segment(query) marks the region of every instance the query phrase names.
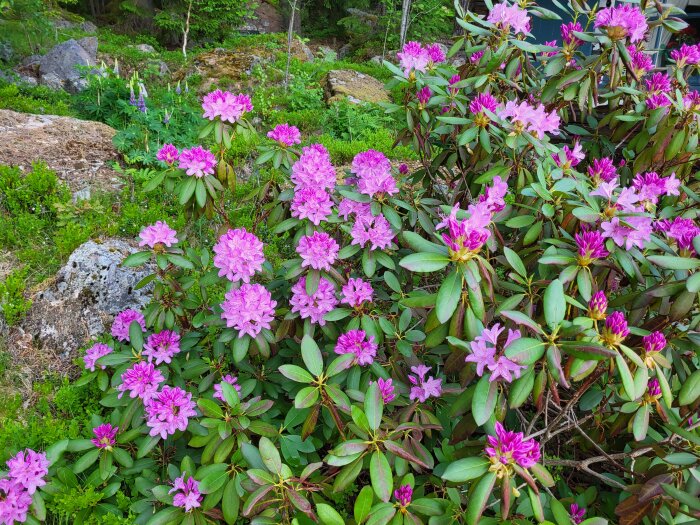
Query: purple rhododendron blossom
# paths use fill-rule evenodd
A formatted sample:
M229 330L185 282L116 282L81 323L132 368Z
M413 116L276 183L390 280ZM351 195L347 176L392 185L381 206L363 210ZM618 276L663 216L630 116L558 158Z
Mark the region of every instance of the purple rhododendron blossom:
M218 116L222 121L233 123L237 122L244 114L253 110L253 106L250 97L244 94L235 95L227 91L216 90L203 97L202 107L204 111L203 118L213 120Z
M138 397L146 401L155 394L159 386L165 379L161 372L157 369L153 363L145 362L138 362L126 370L121 376L122 383L118 386L119 393L118 398L121 398L125 392L129 392L129 397L134 398Z
M371 215L371 205L368 203L363 203L351 200L347 198L343 198L338 206L338 215L339 217L347 220L349 216L353 215L360 216L364 216Z
M14 482L22 486L27 493L31 495L40 487L45 486L46 482L45 478L48 473L49 462L45 453L41 452L36 452L31 449L25 449L9 459L6 464L8 469L8 478Z
M325 147L320 144L313 144L302 149L302 154L292 167L291 181L295 184L297 190L308 188L316 190L330 190L335 187L337 178L335 169L331 162L330 156Z
M648 395L652 397L656 397L661 396L662 392L658 379L653 378L648 381L647 391Z
M540 447L538 442L533 439L525 439L523 433L519 432L507 431L499 421L495 423L496 436L488 435L487 440L488 445L485 449L486 454L491 458L492 464L505 466L516 464L522 468L528 469L535 465L540 459Z
M352 240L351 245L358 245L363 248L368 242L370 245L370 250L381 249L385 249L390 246L395 236L392 227L382 213L376 216L368 215L357 217L351 231Z
M395 389L393 385L393 380L390 378L385 380L382 378L377 379L377 384L384 403L386 404L391 402L396 398Z
M394 498L401 508L406 508L411 503L412 499L413 491L410 485L406 484L401 486L394 491Z
M425 72L430 61L430 57L428 51L423 47L421 43L414 41L409 41L404 46L401 52L397 52L397 57L400 61L400 65L403 70L406 77L409 77L410 73L413 71Z
M573 21L566 24L562 24L560 28L560 32L565 45L574 46L580 46L583 42L572 33L577 32L583 32L583 28L579 22L573 22Z
M688 255L697 255L693 243L693 239L700 234L700 229L692 219L677 217L672 220L666 219L658 221L654 225L657 230L665 233L667 237L675 241L679 250L688 252Z
M203 497L199 490L199 482L192 477L187 477L187 480L185 481L186 474L185 473L180 477L176 478L173 484L173 488L168 491L168 494L175 494L173 498L173 506L184 508L185 512L189 512L196 508L200 507Z
M361 366L371 365L374 361L378 347L372 335L367 335L364 330L355 329L341 335L338 339L335 348L335 353L340 355L351 354L355 355L355 362Z
M233 282L241 281L248 283L253 275L261 270L265 260L263 252L263 244L254 234L249 232L244 228L239 228L234 230L230 230L219 238L213 249L215 254L213 261L215 267L219 268L218 276L224 277Z
M130 326L135 320L140 326L142 331L146 331L145 319L141 312L131 309L127 309L116 315L111 328L111 335L122 342L128 342L130 339L129 332Z
M341 290L342 294L342 302L347 304L352 307L358 307L364 302L372 302L373 298L373 289L370 283L366 282L360 278L349 278L347 284L343 286Z
M105 423L93 428L93 433L95 437L91 441L94 445L96 447L100 449L106 449L110 450L116 443L115 437L118 431L118 427L113 427L110 423Z
M332 265L336 260L339 250L339 245L331 236L324 232L315 231L311 236L302 236L296 250L302 259L302 267L310 267L317 270L323 270L330 271Z
M575 503L570 504L570 510L569 514L572 521L575 525L578 525L582 523L584 519L586 511L586 507L581 507Z
M572 149L565 145L562 149L560 154L552 154L552 157L558 167L561 167L565 169L576 167L586 157L582 150L582 147L579 141L575 141L573 149ZM564 160L561 159L563 155Z
M170 247L179 241L176 237L177 232L169 227L167 223L163 221L158 221L154 224L146 227L140 232L140 238L139 247L148 246L153 249L157 244L161 244Z
M301 133L297 127L286 123L279 124L267 133L267 137L278 142L282 145L288 147L301 143Z
M164 144L157 153L156 158L160 161L168 165L172 165L176 161L179 159L180 154L178 150L174 145L170 144Z
M583 230L575 235L575 239L578 251L578 261L580 266L586 266L594 260L606 258L609 254L605 247L603 234L599 231L595 231Z
M24 523L27 519L27 515L33 500L32 496L25 488L22 484L10 478L2 478L0 481L0 523L5 524Z
M589 302L588 307L589 317L596 320L600 320L605 319L608 305L607 297L603 291L598 291L594 293Z
M225 300L221 306L223 311L221 317L227 322L227 327L231 327L239 332L238 338L242 338L246 334L253 338L257 337L263 328L271 329L270 323L274 318L276 301L272 300L270 292L263 285L245 283L239 288L228 291L225 295Z
M440 397L442 390L442 378L436 379L432 376L425 377L432 368L422 364L417 366L412 366L411 370L415 375L408 374L408 379L412 385L409 397L411 401L425 402L429 397Z
M479 93L471 102L469 106L470 112L475 115L481 113L485 110L495 113L498 106L498 100L489 93Z
M511 5L507 2L503 2L493 6L486 20L504 30L512 30L514 34L520 33L524 34L530 32L531 20L526 10L522 9L516 4Z
M588 174L593 180L595 186L598 186L602 180L602 182L610 182L617 179L617 171L611 158L607 157L605 157L598 159L593 159L592 163L588 168Z
M670 54L671 58L675 61L678 67L683 67L686 65L697 65L700 61L700 45L690 45L683 43L680 48L672 50Z
M514 101L507 101L504 108L499 113L499 117L504 118L510 118L514 126L530 132L537 136L540 139L544 138L546 133L558 134L560 119L555 111L547 112L543 104L534 106L525 101L518 103Z
M309 295L306 289L306 277L302 277L292 288L292 297L289 302L292 306L292 312L299 312L302 319L310 319L311 322L323 326L326 322L323 317L329 312L333 310L338 303L333 284L324 278L320 278L318 286L316 290L313 294Z
M609 38L616 40L627 38L633 43L643 40L648 27L646 19L639 6L627 3L623 3L616 6L603 9L597 12L594 25L595 28L606 28Z
M659 352L663 350L666 346L667 342L663 332L655 331L650 334L643 337L643 345L646 352Z
M100 358L111 353L114 350L109 346L102 343L97 343L93 345L93 346L86 350L86 354L83 358L85 365L86 370L95 371L96 361ZM103 365L99 367L104 370L106 367Z
M150 335L144 345L142 354L147 357L149 362L155 359L155 366L164 363L169 364L174 356L180 352L180 336L176 331L165 330Z
M498 336L506 329L497 323L490 328L485 328L480 335L475 338L469 345L472 353L465 358L465 362L471 362L476 364L476 371L478 376L483 376L486 368L491 372L489 381L492 382L502 378L507 382L511 382L514 376L518 379L526 366L520 365L512 361L504 355L495 358L498 350ZM499 353L503 353L511 343L520 338L521 334L519 330L509 330L507 338Z
M178 431L186 431L190 417L196 416L195 403L191 400L192 395L178 387L171 387L166 385L150 399L145 402L146 425L151 429L148 435L155 436L159 435L164 439Z
M641 78L650 71L653 70L654 66L652 57L643 50L639 49L635 45L631 45L627 47L627 49L630 56L632 68L637 77Z
M214 173L214 168L216 164L216 157L208 150L200 146L196 146L191 148L182 150L179 159L179 168L185 170L188 176L193 176L200 179L206 175L210 175Z
M291 215L299 219L308 219L313 224L317 226L331 215L333 203L328 193L323 189L311 187L306 187L296 191L291 206Z
M371 197L377 194L392 195L398 192L395 180L391 173L391 165L384 153L371 149L357 154L353 159L351 168L351 172L357 176L357 188L360 193L368 195Z

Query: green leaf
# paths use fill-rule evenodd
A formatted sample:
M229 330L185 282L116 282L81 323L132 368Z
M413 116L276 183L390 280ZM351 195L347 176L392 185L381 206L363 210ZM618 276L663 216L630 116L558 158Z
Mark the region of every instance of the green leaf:
M85 471L95 463L99 457L100 453L100 449L94 449L89 451L78 459L73 466L73 473L78 474Z
M642 404L635 414L632 426L634 437L636 441L641 441L646 437L649 425L649 420L650 412L648 404Z
M323 358L320 350L316 342L307 334L302 338L301 347L302 358L308 370L315 376L319 376L323 371Z
M615 357L618 373L619 373L622 381L623 386L629 400L635 400L636 396L635 395L636 390L633 377L625 360L622 356L618 354Z
M195 191L196 183L196 179L193 177L189 177L179 189L180 192L179 197L179 203L182 205L186 204L190 199Z
M538 361L544 355L545 349L545 343L533 338L522 337L509 344L505 351L505 356L516 363L523 365L530 365Z
M144 251L140 252L134 253L127 257L122 261L121 265L125 267L132 267L139 266L143 264L149 260L152 255L150 251Z
M391 491L393 487L393 480L391 468L387 459L383 452L379 451L375 451L370 458L370 477L372 488L379 499L387 503L391 496Z
M193 263L184 257L176 254L167 254L167 258L170 262L176 266L186 269L193 270L195 267Z
M319 395L318 387L314 386L309 386L301 389L297 394L295 398L294 404L295 408L299 409L303 409L308 408L312 406L318 401Z
M397 509L391 504L387 503L383 503L376 506L372 511L365 525L387 525L392 519L396 513Z
M496 480L496 472L487 472L479 481L476 485L470 496L466 513L466 521L468 525L477 525L479 522L488 500L493 491Z
M282 469L282 464L280 455L276 447L272 441L265 437L260 437L259 450L263 462L270 472L277 474L280 474Z
M616 356L617 352L599 344L591 342L579 341L565 341L560 346L563 351L568 354L583 360L595 360L597 361L612 358Z
M436 302L436 314L440 323L445 323L451 318L459 303L462 293L462 278L461 273L457 270L453 270L443 282L439 289Z
M372 382L366 392L364 403L364 411L367 418L370 429L376 431L381 424L384 406L383 399L380 391L377 382Z
M132 347L139 353L143 348L144 341L143 340L143 332L141 326L138 321L132 321L129 327L129 341Z
M484 457L471 457L460 459L449 464L447 468L441 477L447 481L460 483L478 478L488 471L490 465L490 461Z
M675 499L682 504L686 505L690 508L694 510L700 511L700 499L671 485L666 484L662 484L663 490L670 496Z
M240 398L234 386L223 380L220 384L222 390L222 394L226 402L230 407L234 407L240 404Z
M341 516L334 508L327 504L323 503L319 503L316 507L318 516L321 522L325 525L345 525L345 522Z
M692 270L700 268L700 259L696 258L689 258L670 255L652 255L647 257L647 260L663 268L674 270Z
M314 378L308 371L296 365L286 364L280 366L278 370L283 375L287 378L295 382L308 384L313 382Z
M450 263L450 259L445 255L425 252L411 254L405 257L399 262L400 266L412 272L425 273L435 272L444 268Z
M225 522L229 525L234 525L238 517L240 505L240 498L236 490L236 484L235 479L230 479L225 488L222 497L222 511Z
M495 409L498 389L497 382L490 382L488 374L481 377L475 388L472 400L472 414L477 425L480 426L487 422L491 417Z
M508 262L511 266L519 275L523 277L527 277L527 271L521 259L517 253L508 247L504 247L504 254Z
M204 494L209 494L215 492L223 487L229 481L228 466L227 464L217 464L213 465L207 466L206 474L199 484L199 490Z
M182 516L182 512L180 508L173 507L169 507L160 511L152 516L146 523L146 525L167 525L179 521L180 516Z
M558 500L554 499L550 499L550 507L556 521L558 525L573 525L569 512L566 509Z
M362 523L368 516L374 500L374 494L372 488L369 486L364 486L360 491L355 501L353 513L356 523Z
M550 329L554 329L564 320L566 312L566 300L562 282L556 278L549 285L545 291L544 296L544 312L546 322Z
M681 388L678 398L679 405L684 406L693 404L700 396L700 370L696 370L686 379Z

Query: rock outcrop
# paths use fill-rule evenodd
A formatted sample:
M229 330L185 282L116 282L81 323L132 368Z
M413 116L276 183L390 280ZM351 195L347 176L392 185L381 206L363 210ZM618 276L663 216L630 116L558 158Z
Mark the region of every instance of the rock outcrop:
M119 156L112 142L116 130L102 123L52 115L38 115L21 113L8 110L0 110L0 163L19 166L29 170L33 161L44 161L75 192L88 188L111 190L119 185L117 175L110 166Z
M389 101L389 95L382 82L371 76L352 70L343 70L330 70L324 81L324 88L327 102L331 103L345 98L350 102L356 103L365 102L369 102L376 103Z
M56 45L46 54L42 56L32 56L25 60L19 70L21 77L30 83L32 78L38 83L54 89L64 89L70 92L76 92L82 90L87 84L81 68L95 66L97 58L97 52L98 42L96 37L87 37L77 40L71 39Z
M94 337L108 331L113 317L126 308L142 308L149 300L150 286L135 290L136 284L152 272L152 268L122 268L121 263L126 256L140 250L133 245L121 239L108 239L101 242L89 241L77 248L47 287L32 297L32 306L24 320L20 324L19 333L31 335L33 346L55 352L63 358L74 356L74 352Z

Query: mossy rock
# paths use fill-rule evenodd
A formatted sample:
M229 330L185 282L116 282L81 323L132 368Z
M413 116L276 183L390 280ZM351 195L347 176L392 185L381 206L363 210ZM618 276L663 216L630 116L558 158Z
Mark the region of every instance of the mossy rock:
M383 82L369 75L352 70L345 69L329 71L324 80L324 88L326 99L329 104L344 99L354 103L365 102L377 103L389 101L389 93L385 88Z

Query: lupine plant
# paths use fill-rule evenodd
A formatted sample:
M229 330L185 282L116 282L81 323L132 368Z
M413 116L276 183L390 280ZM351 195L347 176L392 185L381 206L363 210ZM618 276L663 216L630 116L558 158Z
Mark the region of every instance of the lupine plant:
M129 512L136 524L277 523L370 524L585 523L690 523L700 518L700 425L699 314L700 270L696 163L698 94L687 89L686 78L700 61L698 49L679 49L670 73L654 72L641 44L651 27L680 28L676 8L659 4L623 5L595 11L580 2L570 4L560 42L531 43L531 15L556 19L559 15L535 6L497 4L485 19L460 10L458 22L467 30L448 53L467 52L467 63L456 70L438 46L409 42L390 68L406 94L402 105L386 105L389 112L405 112L405 138L419 153L423 166L413 173L373 149L357 155L348 170L338 170L321 144L302 146L299 131L285 124L272 130L258 160L285 175L276 193L259 192L259 213L275 233L288 239L291 257L273 266L256 231L225 223L217 242L209 247L159 221L141 231L139 252L124 260L126 266L148 265L154 272L138 286L153 285L152 302L142 311L122 311L104 338L85 352L83 383L95 381L104 393L105 418L96 417L92 439L60 441L47 450L27 477L15 465L37 455L17 456L0 482L0 517L7 523L43 520L45 502L71 490L93 490L100 503L79 513L80 523ZM158 156L165 167L152 186L163 185L165 195L225 218L220 199L231 172L224 154L244 115L253 110L246 96L215 92L205 97L203 137L213 132L218 149L164 145ZM588 57L579 50L584 41L598 43L601 53Z

